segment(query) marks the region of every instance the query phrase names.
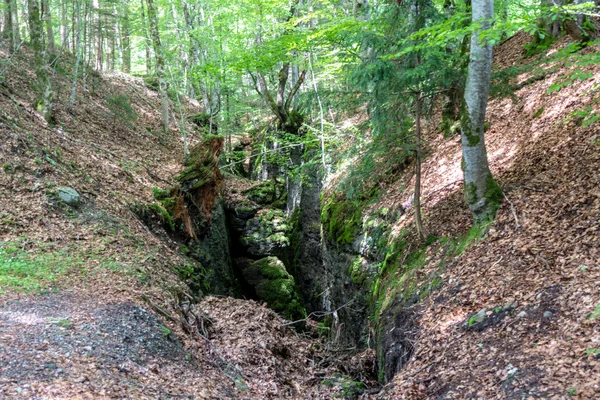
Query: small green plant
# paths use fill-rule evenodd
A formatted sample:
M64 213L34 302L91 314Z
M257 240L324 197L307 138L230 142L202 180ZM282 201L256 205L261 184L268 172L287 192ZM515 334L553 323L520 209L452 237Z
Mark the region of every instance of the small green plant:
M567 393L569 397L572 397L576 395L577 393L577 389L574 387L573 387L569 389Z
M585 354L589 356L590 355L596 356L600 356L600 348L596 349L590 348L588 349L586 349Z
M106 95L105 98L107 105L108 109L113 113L113 124L118 119L129 123L137 119L138 115L131 106L129 97L124 95Z
M598 304L595 308L595 309L591 314L589 317L590 320L594 320L600 317L600 304Z
M64 318L60 319L51 321L51 323L61 328L67 329L71 329L73 325L72 325L71 321L67 318Z
M168 338L166 339L170 338L170 337L172 333L171 329L163 325L160 326L160 331L163 337Z

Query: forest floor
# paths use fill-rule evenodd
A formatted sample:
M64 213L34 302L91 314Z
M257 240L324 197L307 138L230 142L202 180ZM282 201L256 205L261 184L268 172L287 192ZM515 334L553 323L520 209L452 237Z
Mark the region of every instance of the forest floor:
M333 362L320 352L319 341L294 334L276 314L259 304L242 300L208 297L196 309L212 319L209 340L191 336L157 310L174 311L174 294L187 292L172 270L189 262L175 247L151 234L129 209L129 202L152 199L152 187L168 187L182 164L182 143L174 127L168 136L160 132L158 96L138 79L123 75L88 73L86 89L79 87L74 112L66 111L72 65L69 55L61 55L55 75L57 126L49 127L31 107L33 74L28 50L10 59L4 44L0 45L0 69L9 63L0 88L0 145L3 169L0 173L0 260L14 270L29 268L20 275L0 277L0 398L18 398L329 398L341 395L335 376ZM582 80L569 76L574 66L560 60L534 68L524 68L568 45L558 41L549 52L530 59L521 58L526 35L517 35L496 50L496 68L514 67L514 97L495 97L490 101L486 137L491 167L507 197L487 236L439 271L434 253L420 275L439 273L444 284L412 309L419 332L411 361L377 397L382 398L492 398L600 398L600 137L593 119L600 115L600 68L594 63L581 67L592 75ZM432 130L428 134L423 183L427 232L458 237L469 230L470 217L462 198L459 141ZM71 186L83 196L80 209L65 208L56 199L56 187ZM138 119L123 122L109 103L120 95L128 95ZM379 207L406 203L409 191L389 190ZM399 229L413 223L410 211L398 222ZM484 323L469 323L473 315L483 310ZM566 80L573 81L556 92L547 89ZM402 187L411 188L411 176L405 176ZM190 113L199 110L196 104L187 104ZM189 125L192 141L197 136ZM592 48L581 54L594 55Z

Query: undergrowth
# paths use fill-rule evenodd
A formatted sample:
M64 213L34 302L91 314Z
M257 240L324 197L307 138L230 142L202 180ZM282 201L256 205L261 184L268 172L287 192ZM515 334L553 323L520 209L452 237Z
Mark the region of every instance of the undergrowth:
M0 244L0 294L10 291L17 292L40 292L60 286L63 281L71 277L73 273L82 275L95 273L101 271L108 271L114 273L137 276L142 281L147 278L138 270L118 261L114 257L103 255L101 249L83 252L81 249L67 248L55 250L45 243L30 243L19 241L11 241ZM30 250L25 250L25 246L34 248Z

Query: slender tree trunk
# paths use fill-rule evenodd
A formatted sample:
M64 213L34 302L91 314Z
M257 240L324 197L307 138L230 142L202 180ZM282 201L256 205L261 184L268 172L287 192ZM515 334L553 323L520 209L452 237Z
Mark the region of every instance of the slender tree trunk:
M65 49L69 49L70 45L69 37L68 18L68 6L66 0L61 0L60 28L60 34L61 46ZM75 25L73 22L73 28Z
M31 47L35 55L36 87L38 94L34 105L37 110L45 119L49 123L53 123L52 106L52 91L49 78L46 51L43 42L43 24L40 13L40 5L37 0L28 0L28 8L30 31L30 37Z
M4 12L2 28L2 33L6 34L8 37L11 33L10 18L10 0L4 0Z
M122 71L128 74L131 70L131 58L130 35L130 23L129 18L130 18L128 2L123 2L123 11L122 22L120 31L121 37L122 61Z
M76 60L74 68L73 78L70 98L68 106L68 110L72 111L74 106L78 73L79 65L81 60L82 52L82 33L81 12L81 8L80 1L76 1L77 17L77 24L76 29L77 33L76 52ZM75 27L72 28L75 29Z
M421 129L421 104L422 100L420 92L415 95L415 122L416 126L415 130L416 144L415 183L414 195L415 221L418 235L420 240L424 241L427 235L425 231L422 219L421 194L421 166L422 162Z
M545 28L548 34L555 38L559 37L561 33L562 18L559 17L552 20L549 15L544 15L541 22ZM564 0L540 0L540 5L543 7L561 6Z
M9 40L9 52L13 52L15 47L14 42L15 42L14 33L12 27L12 23L11 4L13 0L5 0L4 3L5 3L4 18L4 23L2 32L8 36Z
M153 44L155 54L156 66L156 73L159 83L159 93L161 100L161 118L163 125L164 131L168 133L169 119L169 102L167 90L167 84L165 74L165 65L163 55L163 51L158 28L158 23L156 11L153 0L146 0L147 4L149 29Z
M479 222L494 217L500 201L502 194L490 171L488 161L484 138L484 126L490 82L492 59L492 46L488 43L480 41L480 30L474 30L472 35L470 56L465 93L462 120L462 139L463 161L466 200L474 216L475 221ZM472 0L472 21L481 24L483 29L488 28L494 15L493 6L493 0Z
M13 52L16 51L21 41L21 37L19 29L18 9L18 5L17 0L8 0L8 3L10 11L10 18L11 36L10 34L11 42L11 49Z
M150 42L148 32L147 24L147 20L145 14L145 7L144 0L140 0L141 2L141 15L142 25L143 29L142 29L144 37L144 41L146 60L146 75L150 75L152 68L152 60L150 50Z
M48 53L52 54L56 53L55 45L54 34L52 23L50 4L49 5L50 0L42 0L42 12L45 25L46 29L46 45Z
M93 0L93 15L94 21L92 29L96 29L95 36L95 69L102 72L103 62L103 49L104 43L102 25L101 21L100 8L99 0Z
M107 57L107 69L111 72L115 70L116 56L116 27L116 20L113 16L107 15L105 18L105 25L107 28L107 40L106 40L108 52Z

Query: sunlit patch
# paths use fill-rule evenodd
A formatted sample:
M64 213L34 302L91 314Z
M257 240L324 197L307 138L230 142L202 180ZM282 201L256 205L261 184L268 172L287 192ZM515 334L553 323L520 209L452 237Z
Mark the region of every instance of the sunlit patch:
M0 319L5 319L14 323L26 325L35 325L45 323L45 319L41 318L36 314L32 313L21 313L13 312L7 311L9 312L0 312Z

